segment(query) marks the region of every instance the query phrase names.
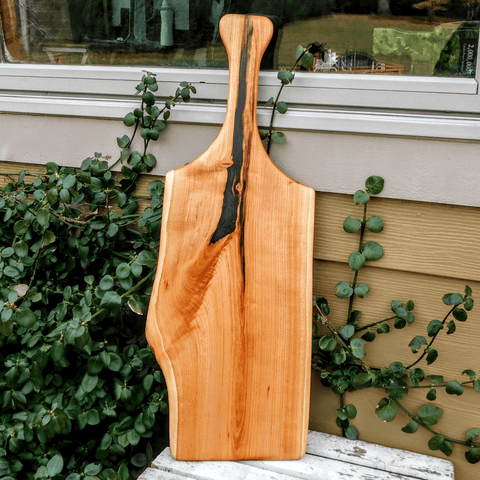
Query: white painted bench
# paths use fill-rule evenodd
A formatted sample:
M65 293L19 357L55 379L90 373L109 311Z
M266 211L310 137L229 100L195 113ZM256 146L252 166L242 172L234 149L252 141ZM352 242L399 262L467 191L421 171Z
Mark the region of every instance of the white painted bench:
M396 449L389 448L361 441L353 441L341 437L310 431L308 439L307 454L299 460L290 461L190 462L175 461L171 456L168 447L153 461L151 466L137 480L183 480L187 479L208 480L288 480L296 479L325 480L450 480L454 479L454 468L451 462L443 459Z

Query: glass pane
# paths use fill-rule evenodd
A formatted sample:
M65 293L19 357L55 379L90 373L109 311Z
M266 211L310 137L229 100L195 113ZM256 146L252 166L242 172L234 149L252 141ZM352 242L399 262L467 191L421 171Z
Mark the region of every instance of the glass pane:
M218 31L218 21L224 13L257 13L270 15L278 28L277 40L264 60L264 68L291 68L295 61L295 53L298 45L306 46L313 43L324 44L324 52L316 52L312 72L335 73L431 75L474 77L478 45L478 17L480 5L476 0L240 0L2 0L0 8L4 57L8 61L79 64L227 68L227 58Z

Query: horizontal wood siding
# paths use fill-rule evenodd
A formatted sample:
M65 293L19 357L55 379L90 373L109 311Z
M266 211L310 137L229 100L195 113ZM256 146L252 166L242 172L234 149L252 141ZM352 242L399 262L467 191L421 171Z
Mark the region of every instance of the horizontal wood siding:
M382 335L366 347L366 364L373 366L387 366L395 360L408 364L417 358L407 345L416 334L426 336L426 327L432 319L442 320L448 309L441 300L444 293L462 292L467 283L472 289L474 297L480 298L480 212L476 208L378 198L374 198L368 205L368 214L381 216L386 226L381 234L366 233L366 240L379 241L386 252L381 260L369 262L359 273L359 281L367 283L372 290L366 297L355 301L355 308L363 311L358 324L363 325L391 316L390 301L396 299L405 302L410 299L415 302L415 323L411 326ZM327 297L332 311L330 319L337 328L344 323L349 301L335 297L335 285L342 280L353 281L353 272L347 263L348 255L358 247L358 235L345 233L342 226L346 215L361 219L363 207L355 205L351 195L317 193L314 262L314 295ZM428 450L427 443L431 433L419 430L416 434L404 434L400 429L410 420L400 412L392 423L381 422L374 413L375 407L384 394L380 389L368 389L347 394L346 402L355 404L359 413L352 422L358 429L362 440L436 456L445 457L441 452ZM477 303L465 323L457 322L457 331L451 337L441 332L436 342L439 352L438 360L432 365L419 364L428 374L443 374L447 380L462 380L462 370L471 368L480 374L480 356L477 351L480 340L480 307ZM463 438L466 431L480 425L480 394L468 387L461 397L447 395L439 388L435 405L444 409L443 417L434 428L448 436ZM339 405L339 397L320 385L319 375L313 374L310 421L310 429L341 435L335 423L336 409ZM469 465L464 458L465 448L455 444L451 460L455 463L456 480L468 480L479 477L480 465ZM420 405L429 403L425 396L429 389L420 389L406 396L405 404L416 411ZM41 168L34 165L0 162L0 171L14 173L25 169L35 174ZM151 180L163 178L146 175L141 177L136 194L148 194L147 187ZM140 208L146 208L149 202L141 199ZM5 178L0 175L0 186L6 183Z

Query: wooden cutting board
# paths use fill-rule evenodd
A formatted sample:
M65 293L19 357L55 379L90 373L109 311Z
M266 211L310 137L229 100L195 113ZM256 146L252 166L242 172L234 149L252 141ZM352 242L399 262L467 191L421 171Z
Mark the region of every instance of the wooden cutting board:
M230 75L227 114L219 135L206 152L193 162L167 174L158 266L146 327L147 339L166 377L169 400L171 453L178 460L296 459L306 452L310 383L314 190L291 180L276 167L266 153L258 133L256 116L259 64L273 32L271 20L261 16L226 15L221 19L220 30L229 57Z

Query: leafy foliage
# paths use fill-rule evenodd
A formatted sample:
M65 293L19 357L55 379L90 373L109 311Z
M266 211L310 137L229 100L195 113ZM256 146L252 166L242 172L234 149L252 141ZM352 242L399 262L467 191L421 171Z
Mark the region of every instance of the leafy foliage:
M146 74L137 88L142 97L141 107L125 116L124 125L134 127L134 134L116 139L121 151L121 176L112 173L112 166L98 153L84 160L80 168L64 168L50 162L38 176L22 172L1 190L0 205L1 231L0 244L0 476L4 479L18 477L32 479L52 478L74 480L82 477L116 480L134 478L151 460L160 447L158 440L166 428L166 384L144 336L145 317L156 265L164 183L155 180L148 186L151 206L139 214L135 186L140 174L153 169L157 159L146 151L150 141L155 141L164 129L172 108L179 100L188 101L192 86L183 82L161 111L155 104L158 86L154 75ZM130 147L137 130L144 140L144 152L131 151Z
M373 240L365 241L365 235L382 233L385 225L379 216L367 216L367 207L372 198L383 190L384 179L374 175L366 180L364 190L358 190L353 197L354 203L363 207L363 218L357 219L350 216L345 219L343 226L345 233L358 235L358 243L348 258L348 263L353 272L353 280L342 280L336 286L336 296L348 300L349 305L346 323L336 330L329 321L330 308L326 298L314 299L315 320L312 364L314 369L320 372L321 382L340 396L340 407L337 411L336 423L347 438L358 438L358 431L349 422L355 416L348 416L344 406L344 393L367 388L377 388L383 390L385 396L379 400L375 410L377 416L384 422L392 422L400 411L405 413L411 421L401 429L406 433L413 434L421 427L433 434L428 443L429 449L442 451L446 456L451 455L454 443L466 445L469 449L465 453L468 463L480 462L480 429L474 428L466 433L467 440L449 438L432 428L442 418L443 410L430 403L421 406L416 413L408 410L400 401L413 389L428 388L426 400L434 402L439 388L444 388L447 394L457 396L464 394L464 385L471 384L476 392L480 392L480 381L475 371L468 369L462 372L470 378L464 381L454 380L446 381L442 375L427 375L423 369L417 366L423 360L428 365L434 363L440 354L433 345L440 332L450 335L456 331L456 322L465 322L474 303L471 288L466 285L464 293L448 293L443 296L442 301L449 309L442 320L434 319L427 324L425 336L417 334L409 343L412 353L418 356L409 366L395 360L388 367L372 368L365 363L367 342L375 341L377 334L386 334L391 331L390 324L396 329L402 329L414 323L414 301L392 300L390 304L392 315L380 320L358 326L358 321L363 312L354 309L354 302L369 294L371 287L358 281L359 273L366 263L381 259L384 253L381 244ZM329 330L329 335L315 336L322 326Z

